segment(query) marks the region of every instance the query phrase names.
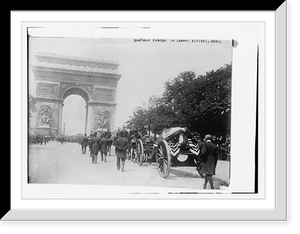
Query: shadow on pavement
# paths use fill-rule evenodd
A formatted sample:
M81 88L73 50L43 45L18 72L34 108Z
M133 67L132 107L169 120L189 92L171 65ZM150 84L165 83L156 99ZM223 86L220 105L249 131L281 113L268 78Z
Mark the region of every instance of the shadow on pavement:
M172 174L176 176L176 177L183 178L201 178L199 174L194 173L185 171L179 169L175 169L171 168L170 170L170 174Z

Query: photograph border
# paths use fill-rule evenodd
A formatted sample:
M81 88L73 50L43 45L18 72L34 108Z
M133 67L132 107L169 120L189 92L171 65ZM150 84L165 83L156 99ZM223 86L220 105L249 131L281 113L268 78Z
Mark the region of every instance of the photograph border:
M231 39L234 34L239 42L243 44L243 48L239 49L239 54L234 55L235 48L232 48L233 52L233 58L235 76L233 74L234 84L238 87L234 89L232 96L239 93L239 98L233 98L233 110L232 114L237 122L237 126L243 126L243 121L247 121L247 131L241 132L236 126L234 135L232 132L232 154L238 145L241 147L244 141L239 144L234 143L240 135L245 135L245 139L248 143L248 148L250 144L254 150L255 132L255 110L258 117L258 110L255 106L255 94L257 90L261 93L265 87L265 79L259 79L259 77L265 77L265 70L266 38L266 29L265 22L261 21L238 22L224 21L193 22L186 22L185 27L197 28L195 23L200 23L198 28L204 27L204 31L209 34L211 38L225 37ZM141 192L136 188L132 189L128 186L122 188L129 192L123 192L116 199L155 199L151 194L156 194L160 195L167 192L166 199L204 199L213 198L208 195L220 194L226 194L230 193L236 195L241 194L241 197L236 197L239 199L245 199L247 194L252 194L257 193L255 199L265 199L265 192L263 188L265 183L264 161L265 159L264 138L260 137L261 142L259 145L259 153L263 155L260 160L261 180L259 194L254 187L257 186L257 174L253 174L257 171L258 160L253 164L258 155L254 156L255 150L246 152L239 147L238 155L240 155L249 163L247 167L251 169L249 174L245 174L243 169L240 168L238 172L243 174L243 181L235 179L235 182L239 182L239 188L231 189L233 186L231 182L230 190L200 191L179 189L161 188L150 188ZM31 194L28 196L23 195L22 199L114 199L113 193L117 191L112 187L101 186L101 188L89 187L85 186L86 196L84 197L77 196L78 192L78 187L69 185L64 187L76 194L76 198L68 197L69 191L64 190L60 190L61 186L51 185L47 184L40 186L33 184L28 186L23 181L22 194ZM169 38L173 31L178 35L175 29L182 28L183 22L166 22L165 21L154 24L146 22L128 22L124 24L121 22L114 23L108 22L102 23L105 27L114 26L119 26L113 30L106 30L100 33L109 38L112 33L117 37L122 37L133 34L138 37L146 31L141 30L141 26L147 25L151 26L151 30L150 34L156 36L167 35ZM39 31L41 37L55 36L57 37L66 36L63 30L67 25L71 28L78 27L78 23L69 22L49 23L48 24L38 22L33 25L45 30ZM81 28L84 28L84 33L76 31L76 36L80 36L85 35L92 38L95 37L95 32L94 27L99 28L99 23L88 22L85 24L80 24ZM207 28L207 25L221 29L222 24L228 27L233 26L232 34L225 31L212 33L211 27ZM245 66L244 57L251 57L247 61L248 70L252 75L244 75L241 66ZM256 73L257 67L258 47L256 43L260 44L261 68ZM259 108L264 108L265 99L265 95L260 95L261 98ZM32 28L32 23L23 22L23 31L27 31L29 24ZM260 111L260 120L264 122L265 115L265 111ZM239 84L243 86L247 94L239 92ZM24 188L33 188L36 187L35 194ZM102 195L102 191L112 190L108 197L107 194ZM263 126L259 134L264 137L265 131ZM23 134L23 142L26 139L27 133L24 129ZM249 113L238 118L237 115L244 112L244 111ZM186 34L179 32L179 38L183 38ZM23 54L27 54L26 46L23 46ZM241 98L247 97L243 100L247 103L236 101ZM167 28L169 32L164 34L162 28ZM73 30L67 36L74 37ZM27 103L24 100L23 107L27 107ZM23 45L27 44L25 37L23 41ZM27 149L28 144L23 144L23 147ZM27 94L27 90L23 90L23 95ZM23 173L26 169L24 167L25 163L23 161ZM240 163L247 163L239 158ZM27 122L24 118L23 125L26 125ZM136 30L131 30L130 27L136 27ZM236 170L240 167L231 166ZM243 112L239 111L239 107L244 110ZM245 79L236 79L241 76ZM244 62L237 65L240 60ZM258 90L258 85L257 81L259 81L260 85ZM198 194L207 195L199 197ZM237 129L240 134L235 134ZM245 189L248 183L250 187ZM249 86L244 85L245 81ZM98 194L92 197L91 194ZM189 33L189 29L184 31ZM240 104L237 108L235 104ZM26 108L24 108L24 112L27 112ZM57 197L52 195L57 193ZM238 30L242 30L243 34ZM245 52L248 56L244 56ZM185 198L184 194L188 194ZM90 32L89 28L93 29ZM80 192L83 189L79 188ZM38 192L43 190L43 193ZM64 195L59 197L59 194ZM234 176L231 178L238 178ZM127 30L122 29L123 27Z
M7 221L26 220L45 220L94 221L247 221L256 221L260 220L279 221L283 221L287 220L287 116L287 51L287 43L286 39L287 35L287 2L285 1L275 12L275 52L276 56L275 65L276 70L275 73L275 134L275 171L276 175L275 186L275 209L227 210L216 209L210 210L197 210L181 209L163 210L153 209L149 210L119 209L87 210L83 209L61 210L41 210L13 209L8 211L1 220Z

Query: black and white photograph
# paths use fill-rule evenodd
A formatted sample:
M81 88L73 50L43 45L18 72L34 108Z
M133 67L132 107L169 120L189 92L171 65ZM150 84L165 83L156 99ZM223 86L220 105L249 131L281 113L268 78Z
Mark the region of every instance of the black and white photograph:
M219 190L230 186L231 109L232 51L235 45L234 40L220 40L216 38L190 38L186 39L168 38L110 38L42 37L31 35L29 30L28 43L28 183L39 184L79 184L170 187L200 190Z
M274 144L284 137L284 131L280 131L284 119L280 112L284 108L277 100L284 100L284 77L279 68L284 66L285 57L278 45L284 44L284 28L279 25L279 13L270 11L259 13L207 12L186 14L184 18L177 13L140 14L93 12L82 14L77 12L35 15L19 12L13 16L12 45L12 125L13 139L11 159L11 212L5 216L6 220L201 220L264 220L284 218L284 186L284 156L282 144ZM15 144L20 138L20 145Z

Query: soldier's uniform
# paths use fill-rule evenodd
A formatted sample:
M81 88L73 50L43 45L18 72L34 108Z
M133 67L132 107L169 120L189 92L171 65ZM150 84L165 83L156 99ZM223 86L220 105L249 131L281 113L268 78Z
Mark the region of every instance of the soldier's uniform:
M128 147L128 141L126 137L124 137L124 132L121 132L120 134L121 136L116 139L115 144L117 155L117 170L120 170L120 166L123 173L124 171L126 155L126 151ZM121 165L120 165L120 161L121 161Z
M88 138L85 133L84 136L81 142L82 150L82 154L85 154L86 152L86 148L88 144L89 139Z
M93 163L97 164L97 160L99 151L99 144L100 138L97 137L95 133L95 136L91 138L91 149L92 159L92 163Z
M108 142L107 147L108 155L111 156L111 148L113 141L111 137L112 136L109 136L108 140L107 144Z
M106 161L107 154L108 148L108 139L106 137L102 137L100 141L100 147L101 157L101 161L107 162Z

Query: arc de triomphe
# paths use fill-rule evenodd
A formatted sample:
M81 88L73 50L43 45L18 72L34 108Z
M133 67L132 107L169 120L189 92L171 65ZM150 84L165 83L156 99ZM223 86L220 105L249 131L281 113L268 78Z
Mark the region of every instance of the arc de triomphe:
M31 66L34 76L34 84L36 89L34 97L36 102L36 107L37 111L33 114L31 121L29 130L31 133L46 134L59 134L63 133L62 115L63 111L63 101L70 95L75 94L79 95L86 101L86 106L85 133L89 134L92 131L106 130L114 131L115 124L116 96L118 82L121 76L118 72L119 63L111 61L94 60L85 58L73 57L47 53L37 53L35 56L36 60L35 64Z

